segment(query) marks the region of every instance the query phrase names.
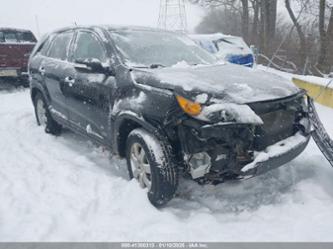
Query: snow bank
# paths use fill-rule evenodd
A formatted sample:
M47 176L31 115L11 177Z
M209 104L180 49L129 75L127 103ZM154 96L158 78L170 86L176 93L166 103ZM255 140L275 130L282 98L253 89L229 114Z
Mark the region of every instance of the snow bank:
M295 78L311 83L327 87L333 88L333 79L331 78L326 78L308 75L301 75L293 74L285 72L280 71L273 68L269 68L265 66L261 65L257 65L256 71L257 70L259 70L273 73L291 81L292 81L293 78Z
M332 88L333 90L333 78L325 78L313 76L306 76L296 75L295 78L298 79L311 83L326 87Z

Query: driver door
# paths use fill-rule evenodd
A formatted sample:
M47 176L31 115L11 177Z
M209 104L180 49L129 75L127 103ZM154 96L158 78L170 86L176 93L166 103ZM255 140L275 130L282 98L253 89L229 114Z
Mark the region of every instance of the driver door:
M71 61L73 61L74 75L68 75L67 80L67 100L69 111L69 115L72 123L85 133L94 138L100 141L107 139L108 124L110 109L110 104L111 90L110 85L114 85L115 78L104 73L88 70L82 65L78 65L75 61L90 60L98 60L103 63L107 64L108 59L106 50L104 45L96 34L90 31L79 31L74 44Z

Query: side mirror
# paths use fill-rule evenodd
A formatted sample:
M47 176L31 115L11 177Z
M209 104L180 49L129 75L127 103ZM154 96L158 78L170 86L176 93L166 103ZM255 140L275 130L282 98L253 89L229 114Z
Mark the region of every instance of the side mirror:
M88 59L76 59L75 62L77 65L75 66L76 68L82 70L86 70L95 73L101 73L108 74L112 76L114 76L114 70L112 70L110 66L104 66L100 60L95 58L90 58Z

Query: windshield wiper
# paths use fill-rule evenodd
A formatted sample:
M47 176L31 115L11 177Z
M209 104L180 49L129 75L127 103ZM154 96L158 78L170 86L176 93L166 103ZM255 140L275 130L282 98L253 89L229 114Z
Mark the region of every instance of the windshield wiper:
M165 65L156 63L154 64L152 64L148 66L134 66L132 67L139 68L145 68L156 69L160 67L167 67Z
M149 67L149 68L154 69L156 69L160 67L167 67L165 65L156 63L155 64L151 64Z

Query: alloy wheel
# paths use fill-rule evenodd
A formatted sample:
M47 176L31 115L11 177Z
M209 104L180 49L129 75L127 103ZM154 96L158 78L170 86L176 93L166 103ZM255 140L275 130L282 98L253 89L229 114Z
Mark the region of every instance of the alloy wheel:
M152 183L151 182L151 172L150 165L147 158L145 151L142 146L138 143L134 143L131 147L131 153L130 160L133 177L138 180L139 183L142 188L147 188L149 192L151 188Z
M38 99L36 105L36 110L39 123L42 127L46 127L47 123L46 108L45 109L44 104L42 100L40 99Z

